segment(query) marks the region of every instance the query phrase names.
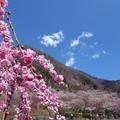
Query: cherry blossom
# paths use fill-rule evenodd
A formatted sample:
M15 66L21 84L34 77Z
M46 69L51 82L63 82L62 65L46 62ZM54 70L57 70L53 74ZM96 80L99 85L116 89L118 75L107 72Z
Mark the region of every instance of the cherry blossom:
M4 14L6 13L5 8L8 4L8 0L0 0L0 34L2 38L2 42L0 44L0 92L2 96L4 96L0 102L0 109L3 110L4 114L3 116L6 117L5 115L8 113L8 110L10 106L12 98L16 95L15 94L19 95L19 101L14 106L15 113L14 118L14 120L32 120L32 118L29 114L32 108L31 107L31 102L30 91L38 100L39 104L46 106L47 108L53 112L53 113L58 114L58 110L61 105L59 102L59 98L57 94L56 93L52 91L51 87L47 86L45 80L44 76L46 76L42 73L37 73L36 67L35 69L34 63L35 63L39 64L40 68L46 72L48 72L52 79L58 84L64 84L64 80L63 76L58 74L55 70L53 65L51 64L50 60L47 60L44 55L39 55L34 51L30 49L25 48L19 44L18 43L18 47L14 47L12 44L12 38L9 31L9 27L7 23L4 22ZM60 116L56 119L63 120L66 118Z

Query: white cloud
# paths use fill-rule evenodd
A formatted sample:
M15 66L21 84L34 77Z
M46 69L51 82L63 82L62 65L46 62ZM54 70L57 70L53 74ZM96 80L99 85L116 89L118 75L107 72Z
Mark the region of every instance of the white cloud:
M96 53L91 56L93 60L94 59L97 59L103 57L104 54L105 56L107 52L104 50L103 49L100 53Z
M85 37L88 38L93 37L93 33L89 32L82 32L82 33L81 37Z
M93 58L91 59L96 59L100 58L100 54L98 53L93 54L91 57Z
M79 45L80 44L82 45L85 44L83 45L87 44L79 40L82 38L88 38L93 37L93 33L89 32L82 32L82 34L78 36L76 40L74 40L70 43L70 47L75 47Z
M89 48L95 48L98 44L97 40L95 43L94 41L94 43L89 45Z
M101 52L104 54L106 54L106 51L104 50Z
M73 66L75 63L75 58L73 56L69 58L68 61L67 60L65 65L68 66Z
M57 47L58 44L62 42L63 42L64 38L64 36L62 32L63 31L58 31L60 32L54 33L51 35L45 35L41 38L42 40L41 39L41 44L45 45L47 47L48 46Z
M77 40L73 40L70 45L72 47L78 46L80 44L80 40L78 38Z
M69 56L69 57L73 57L74 56L74 52L70 50L71 51L69 51L65 54Z

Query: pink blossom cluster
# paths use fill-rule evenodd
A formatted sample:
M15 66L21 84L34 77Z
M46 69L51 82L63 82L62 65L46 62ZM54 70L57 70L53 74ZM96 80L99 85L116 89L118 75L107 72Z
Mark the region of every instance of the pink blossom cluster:
M39 63L43 68L43 69L48 70L48 71L51 76L55 81L56 82L59 84L64 84L63 80L64 80L63 76L62 75L58 75L56 71L55 72L54 67L50 62L50 61L46 59L43 55L39 55L38 57L37 55L37 59Z
M66 120L65 117L59 114L55 116L55 120L62 120ZM52 117L49 117L49 120L54 120Z
M65 117L61 115L57 115L56 118L58 120L65 120Z
M8 1L6 0L0 0L0 20L3 20L4 18L4 12L5 12L4 8L8 5Z
M29 95L25 88L24 87L20 87L18 88L20 96L22 99L19 104L19 105L20 106L15 108L16 115L14 116L14 120L21 120L19 119L26 120L32 120L32 117L27 113L29 113L31 109L30 104Z
M7 111L10 105L10 103L16 93L19 95L19 100L15 106L15 113L14 120L32 120L32 118L29 114L31 110L30 96L30 92L32 92L38 100L40 104L46 106L50 111L51 109L54 113L58 113L58 108L61 106L59 102L59 98L58 95L53 92L50 87L47 86L42 74L38 75L33 67L33 63L36 62L46 71L48 71L50 75L54 80L56 83L60 84L64 84L63 80L63 76L58 74L57 73L54 68L50 61L46 59L43 55L39 55L34 51L30 49L22 49L22 47L16 47L12 46L12 38L9 31L7 23L6 24L3 20L4 18L5 8L8 4L7 0L0 0L0 34L2 38L2 42L0 44L0 94L6 97L5 98L5 99L0 100L0 109L2 109L5 111ZM64 120L65 119L60 119L60 117L57 118L60 120Z

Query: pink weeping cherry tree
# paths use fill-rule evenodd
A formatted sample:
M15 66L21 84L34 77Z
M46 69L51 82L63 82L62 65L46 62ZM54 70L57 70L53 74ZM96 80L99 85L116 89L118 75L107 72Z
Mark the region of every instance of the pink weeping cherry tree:
M13 120L32 120L32 116L30 116L31 106L30 92L32 92L32 95L38 100L40 104L46 107L56 115L56 119L59 120L65 120L65 117L60 115L58 110L61 105L59 102L59 98L56 93L53 92L49 86L47 86L46 82L42 74L37 74L35 66L34 68L33 65L34 61L42 67L40 68L48 72L51 77L57 84L62 85L64 84L63 80L63 76L58 74L55 70L53 65L51 64L49 60L46 59L43 55L39 55L34 51L30 49L23 49L20 44L18 39L17 38L16 34L11 22L10 17L10 12L8 12L5 8L8 4L8 0L0 0L0 33L2 40L0 44L0 109L2 112L2 120L6 120L9 113L9 108L10 110L11 103L17 93L19 97L18 101L13 104L12 107L14 108L14 112L15 114ZM13 35L18 47L14 47L12 44L13 39L11 35L10 34L9 28L11 28ZM4 16L6 16L8 22L7 24L4 20Z

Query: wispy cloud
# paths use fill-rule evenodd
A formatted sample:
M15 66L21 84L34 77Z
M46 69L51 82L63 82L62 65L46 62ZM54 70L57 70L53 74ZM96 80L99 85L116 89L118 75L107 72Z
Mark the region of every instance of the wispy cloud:
M93 58L91 59L96 59L100 58L100 54L98 53L93 54L91 57Z
M98 44L97 40L96 42L93 43L88 46L90 48L95 48Z
M73 40L70 45L72 47L78 46L80 44L80 40L78 38L77 40Z
M75 61L74 52L70 50L66 53L66 56L68 56L68 59L65 64L67 66L72 66L72 68L75 63Z
M76 62L75 55L77 46L79 46L80 45L85 47L86 45L86 43L80 39L84 38L88 38L93 37L93 34L90 32L82 32L77 38L77 39L72 40L70 43L69 51L68 51L66 55L70 56L69 57L69 58L66 62L66 66L70 66L75 67L73 66ZM72 48L72 49L71 50L71 48Z
M107 52L104 50L101 52L105 55Z
M98 52L92 55L91 58L94 59L98 59L102 57L108 53L104 50L100 51L102 52Z
M81 37L85 37L88 38L93 37L93 33L89 32L82 32L82 33Z
M70 50L65 54L70 57L74 56L74 52L71 50Z
M41 37L41 41L39 42L47 47L49 46L53 47L57 47L57 45L61 43L62 41L63 43L64 37L63 32L61 31L54 33L51 35L43 35L45 36Z
M89 48L94 48L94 45L89 45Z
M83 38L88 38L93 37L93 33L89 32L82 32L82 34L77 37L78 38L74 40L70 43L70 47L75 47L79 45L79 44L83 44L83 42L80 42L80 39Z
M68 61L67 60L65 65L68 66L73 66L75 63L75 58L73 56L69 58Z

